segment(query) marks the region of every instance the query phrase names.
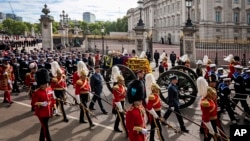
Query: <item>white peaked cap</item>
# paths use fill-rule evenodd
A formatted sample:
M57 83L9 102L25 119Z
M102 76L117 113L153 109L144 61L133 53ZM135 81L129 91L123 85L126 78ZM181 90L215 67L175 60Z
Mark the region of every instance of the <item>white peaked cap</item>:
M200 64L202 65L204 63L200 60L199 59L196 63L197 65Z
M209 67L211 68L216 67L216 64L210 64Z
M145 58L146 54L145 51L142 51L139 57L140 58Z

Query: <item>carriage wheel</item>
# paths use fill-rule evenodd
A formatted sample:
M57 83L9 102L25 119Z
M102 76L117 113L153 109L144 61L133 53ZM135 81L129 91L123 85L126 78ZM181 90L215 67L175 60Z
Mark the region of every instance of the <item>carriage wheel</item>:
M163 102L167 104L166 99L166 98L168 95L168 87L170 83L170 79L168 78L172 75L174 75L178 76L178 81L177 85L179 90L179 96L180 108L185 108L189 106L194 103L195 100L197 95L197 89L195 84L192 78L183 72L182 71L174 70L169 70L160 75L157 81L157 84L161 87L161 91L160 96Z
M169 70L177 70L182 71L186 73L195 81L197 80L198 76L193 70L189 68L182 65L178 65L178 66L173 67Z
M136 79L136 76L134 72L126 66L122 65L118 65L120 64L117 65L121 72L123 77L124 77L126 87L127 85L128 87L128 84L132 81ZM111 82L111 78L112 68L109 68L106 73L105 78L106 83L107 81L107 86L110 91L112 91L113 86L113 82Z

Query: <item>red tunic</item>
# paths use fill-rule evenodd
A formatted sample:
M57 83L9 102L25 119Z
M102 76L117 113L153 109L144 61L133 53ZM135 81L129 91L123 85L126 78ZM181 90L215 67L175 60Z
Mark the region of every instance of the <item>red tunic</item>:
M0 68L0 90L7 91L11 90L11 86L9 86L13 84L9 84L8 80L12 81L13 82L15 78L14 75L12 66L11 66L8 64L7 66L1 65ZM7 74L4 73L6 72Z
M73 80L72 81L74 89L75 88L77 80L81 79L80 78L77 71L75 71L73 75Z
M117 84L113 87L112 93L113 95L113 107L114 106L116 105L114 103L117 102L124 101L125 99L126 93L126 89L123 85Z
M100 54L96 54L95 57L95 66L99 65L100 60L101 58Z
M156 111L160 111L161 109L161 103L160 99L159 94L151 94L148 99L148 104L147 102L146 108L149 110L154 109ZM149 115L149 119L150 121L154 118L153 117L150 113Z
M42 89L40 88L36 90L32 96L32 104L35 108L35 115L41 118L44 117L48 117L52 116L53 112L52 113L52 109L55 103L55 98L54 100L53 93L54 93L52 89L50 88L52 87L47 87L46 89ZM44 101L48 102L48 105L44 107L35 105L36 102L46 102Z
M81 79L77 80L76 85L75 93L76 95L81 94L87 94L91 91L90 82L89 84L89 79L87 78L84 80Z
M234 64L230 63L228 67L229 67L229 72L228 77L231 78L232 78L232 76L235 71Z
M163 67L166 69L164 70L168 70L168 65L167 61L163 61Z
M204 98L203 98L200 103L200 105L202 113L202 121L207 122L209 122L211 120L217 119L217 107L213 100L208 99Z
M51 82L50 84L52 89L55 90L64 90L65 89L67 85L66 86L66 82L64 77L54 77Z
M131 107L126 113L126 127L128 131L128 136L130 141L144 141L146 140L146 136L139 132L133 130L133 129L136 125L138 127L146 128L146 126L144 118L145 114L145 110L143 106L142 105L138 107L132 106Z
M205 79L208 79L208 73L210 72L210 68L209 64L205 66L207 67L206 68Z
M31 85L32 87L32 83L35 82L36 82L35 77L35 73L33 72L29 73L26 74L24 83L25 85L30 87Z

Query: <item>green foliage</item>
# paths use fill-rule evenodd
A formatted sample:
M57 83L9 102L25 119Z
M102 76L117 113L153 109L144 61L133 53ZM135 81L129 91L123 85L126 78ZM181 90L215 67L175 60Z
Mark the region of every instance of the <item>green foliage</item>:
M87 23L83 21L78 21L79 27L85 34L88 29L92 35L101 35L101 28L104 27L105 29L105 33L103 34L108 34L111 32L127 32L128 28L128 20L126 16L122 17L124 18L119 18L115 21L98 22L92 23ZM41 25L40 23L36 23L32 24L27 22L16 21L12 19L7 19L2 22L4 23L0 23L0 31L6 31L7 34L14 35L23 35L25 31L29 33L30 33L33 26L35 33L41 33ZM58 33L59 23L60 22L53 21L52 23L52 27L53 33ZM74 28L75 24L75 22L74 21L70 21L69 24L69 28L72 29Z

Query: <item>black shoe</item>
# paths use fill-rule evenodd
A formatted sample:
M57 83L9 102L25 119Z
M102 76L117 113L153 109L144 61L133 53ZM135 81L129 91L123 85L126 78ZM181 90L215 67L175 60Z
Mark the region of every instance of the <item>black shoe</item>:
M109 113L105 110L102 110L103 114L106 115Z
M65 122L68 122L69 120L67 118L62 120Z
M114 131L117 132L122 132L119 128L115 128Z
M90 123L90 128L94 127L96 125L92 123L91 125Z
M3 100L3 103L10 103L6 100Z
M97 110L95 108L91 107L88 108L91 110Z
M189 129L188 131L185 127L181 127L181 131L187 133L189 133Z
M84 121L79 121L79 123L89 123L87 121L83 120Z

